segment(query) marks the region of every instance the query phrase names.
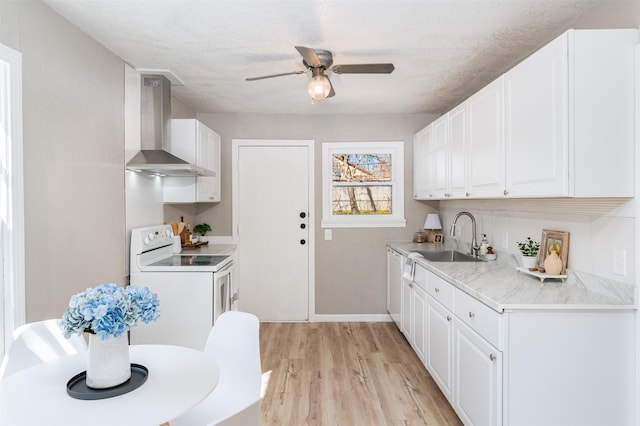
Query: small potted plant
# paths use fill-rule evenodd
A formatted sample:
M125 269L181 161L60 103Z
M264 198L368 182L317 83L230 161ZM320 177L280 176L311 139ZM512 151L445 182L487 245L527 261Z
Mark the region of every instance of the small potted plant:
M204 224L199 224L195 226L193 230L195 232L194 233L198 234L202 237L204 237L207 231L208 232L212 230L212 229L209 224L203 223Z
M522 256L521 261L522 266L530 270L536 270L537 257L540 247L540 242L533 240L528 236L524 242L517 242L517 244Z

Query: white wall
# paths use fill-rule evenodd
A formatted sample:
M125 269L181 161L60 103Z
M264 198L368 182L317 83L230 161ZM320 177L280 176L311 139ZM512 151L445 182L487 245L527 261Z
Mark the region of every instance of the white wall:
M212 225L215 235L231 235L231 139L315 139L315 210L312 214L317 238L315 248L316 260L316 314L386 314L386 241L411 239L415 231L422 228L429 206L412 200L412 138L414 133L434 119L434 115L323 115L235 114L198 114L198 118L222 136L222 202L198 213L196 223L206 222ZM322 213L321 146L323 142L340 142L385 141L405 141L405 213L407 220L407 228L384 228L334 229L332 241L325 241L320 222Z
M26 321L32 321L61 316L72 294L104 282L123 283L125 278L124 191L123 161L124 157L123 98L123 62L109 51L55 13L41 2L30 1L0 2L0 41L23 54L23 103L26 281Z

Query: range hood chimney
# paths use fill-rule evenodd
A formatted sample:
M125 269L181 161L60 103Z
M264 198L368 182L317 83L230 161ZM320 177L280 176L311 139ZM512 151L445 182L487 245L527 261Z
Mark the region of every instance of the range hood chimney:
M141 128L141 149L126 165L126 170L151 173L166 176L192 177L197 176L214 176L215 173L190 163L168 152L163 148L171 146L171 97L170 81L162 75L143 75L141 87L141 106L140 110L141 116L140 120Z

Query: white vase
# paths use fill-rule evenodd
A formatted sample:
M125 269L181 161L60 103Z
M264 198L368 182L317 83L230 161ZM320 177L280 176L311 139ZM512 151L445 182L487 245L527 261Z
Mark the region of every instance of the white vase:
M537 256L521 256L521 261L522 267L527 269L536 268L537 266Z
M128 337L126 333L118 337L111 336L104 340L94 334L89 334L88 361L86 379L87 386L93 388L100 389L112 387L122 384L130 378L131 374L131 367L130 363Z

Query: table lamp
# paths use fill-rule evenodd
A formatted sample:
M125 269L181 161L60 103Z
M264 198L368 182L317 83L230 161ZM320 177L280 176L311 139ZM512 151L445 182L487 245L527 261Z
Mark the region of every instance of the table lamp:
M437 214L428 214L425 221L424 225L424 229L429 230L427 237L427 242L431 242L431 243L435 242L436 230L441 230L442 228L441 223Z

